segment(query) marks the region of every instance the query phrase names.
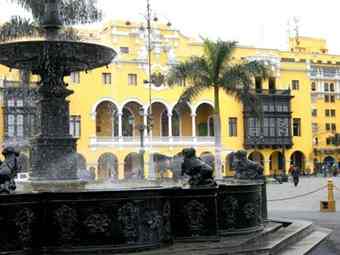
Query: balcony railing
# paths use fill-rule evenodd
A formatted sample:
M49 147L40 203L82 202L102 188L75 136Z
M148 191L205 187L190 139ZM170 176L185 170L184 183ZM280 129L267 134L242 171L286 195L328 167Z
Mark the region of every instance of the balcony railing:
M245 146L248 147L258 147L263 146L261 147L274 146L280 147L284 146L286 147L290 147L293 145L292 142L292 138L290 137L264 137L261 139L253 139L250 137L251 138L246 138L245 142Z
M193 146L197 147L204 146L214 146L214 137L204 137L198 136L194 137L190 136L168 137L158 137L152 136L154 137L144 136L144 146L147 147L153 146L158 147L166 147L177 146L184 147ZM139 136L129 137L100 137L99 136L90 138L90 147L109 147L113 146L132 147L139 147L141 142Z

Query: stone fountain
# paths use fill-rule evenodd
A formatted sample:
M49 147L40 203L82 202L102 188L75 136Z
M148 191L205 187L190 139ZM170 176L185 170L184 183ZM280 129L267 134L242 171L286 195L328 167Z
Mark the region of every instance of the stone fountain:
M0 254L110 254L136 252L144 254L275 254L293 241L293 237L303 239L312 231L311 224L301 222L295 225L290 222L267 221L265 191L262 179L234 181L216 184L212 177L212 170L195 156L194 150L186 150L188 158L182 166L182 171L191 176L190 188L179 187L171 188L160 187L94 190L76 189L57 190L52 187L61 183L77 182L75 160L72 156L76 151L76 140L69 135L69 103L66 98L72 93L62 79L72 72L87 70L110 64L116 53L110 48L100 45L78 42L57 40L59 30L62 25L58 16L57 0L46 0L45 18L41 21L46 35L46 40L12 42L0 44L0 63L9 67L28 70L42 78L39 84L39 120L38 134L32 141L32 180L45 188L37 192L13 193L9 195L0 195ZM248 171L244 164L242 169ZM328 235L324 234L320 240Z
M69 102L66 98L73 93L64 81L64 77L70 75L71 72L89 70L110 64L116 54L113 49L101 45L71 41L62 41L58 40L58 32L62 26L59 16L56 0L47 0L45 7L45 15L42 21L41 25L45 32L45 36L46 40L24 41L6 43L0 44L0 63L9 67L18 69L27 70L41 77L38 90L39 100L37 104L38 112L37 134L31 142L32 148L31 158L32 164L32 181L53 181L77 180L77 172L75 158L71 156L76 153L76 138L72 138L69 134Z

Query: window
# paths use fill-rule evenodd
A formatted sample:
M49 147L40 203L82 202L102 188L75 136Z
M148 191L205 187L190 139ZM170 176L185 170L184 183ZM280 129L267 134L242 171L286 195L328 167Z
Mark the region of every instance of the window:
M289 122L288 118L277 118L277 123L278 133L277 135L281 137L283 136L288 137L289 135L289 129L288 131L289 126Z
M15 101L12 97L11 99L8 99L7 103L8 107L14 107L15 105Z
M329 145L332 143L332 138L331 137L327 137L326 140L326 144Z
M17 107L23 107L23 100L21 99L17 99L16 104Z
M24 118L22 114L18 114L20 115L17 115L16 126L17 132L17 136L19 137L23 137L24 135Z
M330 123L326 123L325 127L326 129L326 131L330 131Z
M260 136L260 126L261 128L260 122L258 118L248 118L248 135L251 137L256 137Z
M333 123L331 125L331 129L334 133L336 130L336 125L337 124Z
M292 89L295 90L299 90L299 80L292 80Z
M333 117L337 116L336 115L336 110L335 109L331 109L330 111L330 115Z
M111 73L102 73L102 83L105 84L111 84L112 80L111 81L112 77Z
M301 136L301 119L299 118L294 118L293 121L293 136Z
M74 83L75 83L79 84L80 82L80 73L78 72L72 72L70 76L71 81Z
M128 85L137 85L137 74L128 74Z
M330 95L330 102L334 103L335 101L335 96L334 95Z
M120 53L124 54L128 54L129 52L129 48L127 47L120 47Z
M257 92L260 92L262 89L262 78L260 77L256 77L255 80L255 88Z
M269 82L268 86L269 90L274 91L276 88L276 81L275 77L271 77L269 78Z
M330 111L331 110L327 109L325 111L325 116L328 117L330 116Z
M275 137L276 132L274 131L276 130L275 125L275 118L269 118L269 136L274 137Z
M237 118L236 118L232 117L234 118L229 118L229 136L237 136Z
M70 117L70 124L69 126L70 130L70 134L71 136L79 138L81 133L80 132L81 128L80 124L81 120L81 117L79 116L73 115L71 116Z
M318 131L318 123L312 123L312 131L313 133L317 133Z
M329 90L329 84L328 83L324 83L324 92L328 92Z
M325 95L324 98L325 103L326 102L330 102L330 96L329 95Z
M313 117L317 117L317 109L313 109L312 111L312 115Z
M7 117L7 133L8 137L23 137L24 135L24 116L21 114L16 115L12 114L9 114Z
M269 136L269 127L270 129L269 124L269 120L268 118L264 118L263 123L263 135L265 136Z
M316 91L316 83L314 82L312 82L311 86L311 90L314 91Z
M333 91L334 93L335 89L334 83L330 83L330 88L329 88L332 93Z
M9 116L8 114L7 121L7 129L8 137L14 137L15 135L15 116L11 114Z

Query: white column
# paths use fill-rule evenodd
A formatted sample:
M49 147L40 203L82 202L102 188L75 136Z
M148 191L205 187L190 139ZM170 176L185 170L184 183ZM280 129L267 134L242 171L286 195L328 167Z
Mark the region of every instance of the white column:
M145 128L144 130L144 134L143 134L145 138L147 135L147 112L144 112L143 117L143 124Z
M120 111L118 114L118 135L120 139L122 136L122 115L123 115Z
M192 114L191 116L192 118L192 136L195 137L196 137L196 114Z
M171 137L172 137L172 114L168 114L168 136Z

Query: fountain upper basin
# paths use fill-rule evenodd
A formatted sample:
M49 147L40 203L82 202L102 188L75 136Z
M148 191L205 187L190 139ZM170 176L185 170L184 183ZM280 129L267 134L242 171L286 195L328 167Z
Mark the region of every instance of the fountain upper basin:
M64 75L68 75L72 72L87 70L89 70L110 64L116 55L116 53L112 48L105 46L96 44L72 41L54 41L36 40L34 41L23 41L4 43L0 44L0 63L10 68L19 69L31 70L33 74L39 74L45 70L50 60L58 64L63 71Z

